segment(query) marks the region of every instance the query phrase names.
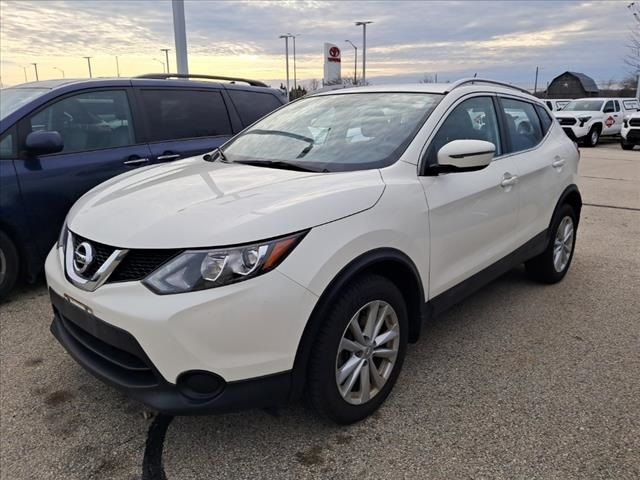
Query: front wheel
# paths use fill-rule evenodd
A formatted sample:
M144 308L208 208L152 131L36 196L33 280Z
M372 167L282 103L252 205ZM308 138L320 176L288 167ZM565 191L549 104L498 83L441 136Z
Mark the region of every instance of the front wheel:
M600 130L595 124L590 130L587 136L585 137L584 142L584 146L589 147L596 147L599 141L600 137Z
M577 218L575 211L570 205L564 204L556 214L552 223L550 231L550 239L547 247L543 253L531 259L525 263L526 270L530 277L538 281L545 283L556 283L563 279L569 268L573 256L576 238Z
M384 402L394 385L400 372L405 355L408 335L408 315L403 295L392 282L382 276L370 275L357 280L348 286L331 309L318 335L311 358L309 368L307 396L314 409L322 415L340 424L350 424L368 417Z

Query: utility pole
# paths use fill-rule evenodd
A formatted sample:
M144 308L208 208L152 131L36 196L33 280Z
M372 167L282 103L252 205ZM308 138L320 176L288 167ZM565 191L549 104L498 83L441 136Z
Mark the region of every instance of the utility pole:
M354 70L353 85L356 86L357 84L357 46L354 44L349 40L345 40L345 42L349 43L354 49L355 53L354 62Z
M186 37L186 30L184 8L184 0L172 0L173 19L174 27L174 34L177 65L177 73L182 74L188 74L187 42Z
M27 73L27 67L25 66L21 67L23 68L25 83L28 82Z
M61 72L63 80L65 78L65 74L64 70L63 70L59 68L54 66L55 67L51 67L54 69Z
M297 91L297 78L296 59L296 37L301 35L300 34L296 34L294 35L290 33L286 34L293 40L293 67L294 87L294 91Z
M165 73L165 63L160 60L156 58L153 58L153 60L161 64L162 64L162 72Z
M120 73L119 64L118 56L115 56L116 65L117 75L118 79L120 77Z
M291 100L290 99L290 90L289 67L289 61L288 40L291 35L289 34L284 34L286 35L282 35L278 38L284 39L285 41L286 73L286 79L287 97L287 101Z
M166 69L168 74L170 72L169 61L169 57L168 53L170 49L166 48L160 50L165 53L166 65Z
M92 57L88 56L86 56L82 58L85 58L87 61L89 73L89 78L92 78L92 74L91 63L90 61Z
M539 68L540 67L536 66L535 76L534 91L534 96L537 92L538 76L539 72Z
M357 26L363 26L363 34L362 55L362 85L366 85L366 26L374 22L371 21L362 21L354 23Z
M32 63L32 64L34 67L36 79L36 81L39 81L38 71L37 67L37 63Z

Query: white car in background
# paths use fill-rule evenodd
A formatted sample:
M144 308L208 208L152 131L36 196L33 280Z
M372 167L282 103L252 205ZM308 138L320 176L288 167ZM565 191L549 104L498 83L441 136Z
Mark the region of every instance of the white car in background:
M576 184L579 153L543 104L526 92L497 82L472 78L450 84L401 85L344 89L304 97L263 118L211 154L138 170L110 180L83 196L71 210L58 242L47 257L46 274L54 311L52 332L74 359L97 377L159 411L176 414L221 412L253 407L280 406L305 394L318 412L339 423L353 423L373 413L386 400L400 373L408 343L417 341L424 320L436 315L509 269L524 263L531 278L551 284L563 280L572 260L582 200Z
M547 107L552 111L559 111L563 110L564 107L572 101L572 99L541 99L542 103L543 101Z
M636 99L610 98L594 98L574 99L560 111L555 113L555 115L563 129L571 139L582 144L587 147L595 147L602 136L614 136L619 134L622 126L624 116L630 112L637 110L638 106Z
M636 112L629 115L625 116L621 130L621 145L624 150L632 150L634 146L640 145L640 112Z

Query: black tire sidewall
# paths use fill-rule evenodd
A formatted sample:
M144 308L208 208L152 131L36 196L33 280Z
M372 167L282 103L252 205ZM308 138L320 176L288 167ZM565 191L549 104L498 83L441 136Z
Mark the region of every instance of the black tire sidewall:
M571 264L574 255L577 232L577 219L574 209L568 205L564 205L556 214L550 233L549 244L545 253L545 262L548 262L547 268L551 274L553 282L560 281L566 274ZM553 262L553 258L554 242L559 226L563 219L568 216L572 219L574 232L572 241L572 245L569 259L564 269L559 273L555 268Z
M600 136L600 132L599 134L598 129L595 125L590 130L587 137L587 142L588 146L592 147L596 147L599 142ZM594 133L594 132L598 132L598 137L597 138L595 142L591 140Z
M0 249L4 254L6 264L6 274L4 280L0 285L0 302L8 295L15 285L19 272L19 262L17 250L15 246L9 237L5 233L0 231Z
M406 352L408 333L408 313L402 293L392 282L382 276L370 275L357 280L351 284L339 298L335 305L330 311L325 324L318 335L318 340L313 352L309 372L309 392L313 406L323 415L338 423L349 424L364 419L378 409L388 396L400 373ZM397 314L400 328L400 346L393 372L380 392L368 402L362 405L352 405L345 401L340 394L335 379L335 364L338 347L344 331L352 317L362 307L373 300L383 300L391 305Z

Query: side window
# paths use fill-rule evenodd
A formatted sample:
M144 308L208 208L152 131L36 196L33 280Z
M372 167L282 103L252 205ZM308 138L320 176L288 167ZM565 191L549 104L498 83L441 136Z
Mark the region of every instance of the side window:
M543 136L539 118L535 111L534 105L528 102L507 98L501 98L500 101L505 116L506 124L506 129L510 140L511 152L516 152L526 150L534 147L541 141Z
M545 109L537 105L536 108L541 124L542 128L542 132L543 136L547 133L551 126L553 122L552 118L549 115Z
M437 164L437 152L448 143L455 140L466 139L483 140L493 143L496 147L496 156L501 154L501 145L496 114L491 97L475 97L464 101L454 108L444 122L433 139L427 153L427 161L429 165Z
M275 96L268 93L264 93L238 90L227 90L238 112L244 126L248 126L254 122L282 105L282 104Z
M159 90L142 89L141 93L144 109L149 127L149 141L160 141L191 138L231 135L231 126L226 106L219 91L165 89Z
M16 158L17 154L15 146L16 142L16 127L14 126L4 133L0 139L0 159L9 159Z
M614 101L615 107L615 112L619 112L620 110L620 104L618 100L616 100Z
M614 106L613 101L609 100L611 101L607 101L604 107L603 112L604 113L613 113L614 111Z
M79 94L65 98L48 106L34 115L29 120L30 131L58 131L62 137L64 143L64 147L61 153L67 153L119 147L130 145L135 143L132 118L126 91L122 90L98 91Z

